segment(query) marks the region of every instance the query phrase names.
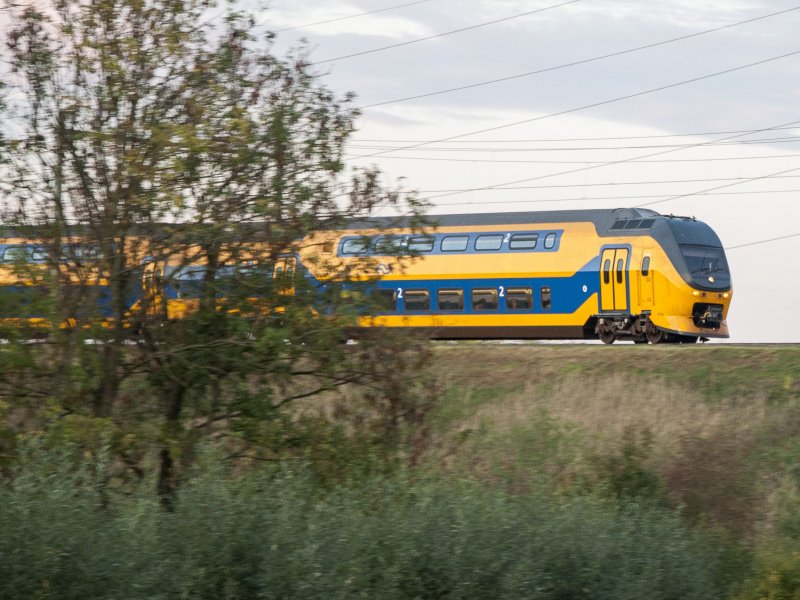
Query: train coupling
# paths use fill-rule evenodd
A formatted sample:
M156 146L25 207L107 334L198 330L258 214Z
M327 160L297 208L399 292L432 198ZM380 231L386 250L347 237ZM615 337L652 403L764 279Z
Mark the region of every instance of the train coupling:
M722 323L723 317L723 305L719 304L699 303L695 303L693 307L692 316L693 321L696 326L702 328L719 329Z

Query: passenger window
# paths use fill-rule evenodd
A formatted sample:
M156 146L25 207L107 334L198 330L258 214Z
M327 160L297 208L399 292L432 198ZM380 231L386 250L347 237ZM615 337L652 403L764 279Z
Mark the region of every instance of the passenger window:
M396 310L396 302L397 294L394 289L379 289L376 296L377 308L383 312L392 312Z
M547 286L541 288L540 292L541 296L541 305L542 309L547 310L551 309L551 288Z
M509 243L509 249L514 250L526 250L535 249L538 239L538 234L534 233L529 234L516 234L511 236Z
M464 235L462 236L445 236L441 242L441 252L457 252L466 250L469 238L468 236Z
M618 284L624 283L623 282L624 263L623 259L619 259L617 264L616 275L616 280Z
M544 247L547 249L551 249L555 246L556 238L556 234L554 233L548 233L545 238L544 243Z
M377 254L389 254L394 255L400 253L402 250L403 242L403 238L396 236L382 236L375 242L374 251Z
M472 292L472 305L474 310L496 310L498 307L498 293L496 289L474 289Z
M459 289L441 289L437 293L438 310L463 310L463 291Z
M502 233L497 235L482 235L477 237L475 243L475 251L487 251L500 250L502 243L503 237Z
M650 258L649 256L645 256L643 260L641 269L642 273L642 276L646 277L649 276Z
M430 306L429 292L426 290L405 290L404 294L405 306L405 310L410 311L428 311Z
M408 243L408 248L410 252L424 253L431 252L434 246L435 238L428 236L417 236L410 239Z
M368 246L368 239L361 237L357 238L349 238L344 241L342 245L342 254L349 255L357 255L366 253Z
M609 284L610 280L611 260L606 258L603 265L603 278L604 284Z
M533 306L533 297L532 288L509 288L506 292L506 305L509 310L530 310Z

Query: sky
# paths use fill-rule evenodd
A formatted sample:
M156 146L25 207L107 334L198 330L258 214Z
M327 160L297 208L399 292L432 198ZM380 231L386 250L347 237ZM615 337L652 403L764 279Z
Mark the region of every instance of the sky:
M732 342L800 342L800 201L800 0L470 0L275 0L259 14L259 25L277 32L276 53L282 53L305 41L323 82L338 93L354 92L362 114L346 155L351 166L378 166L386 184L416 190L432 203L431 214L603 208L646 206L661 213L693 216L711 225L726 246L733 279L733 301L728 317Z

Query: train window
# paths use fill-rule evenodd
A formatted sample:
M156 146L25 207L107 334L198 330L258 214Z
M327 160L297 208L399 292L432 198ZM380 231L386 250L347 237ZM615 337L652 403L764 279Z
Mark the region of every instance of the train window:
M347 238L343 243L341 253L347 255L357 255L366 253L369 243L369 239L362 237L355 238Z
M437 293L438 310L463 310L464 306L463 299L463 291L459 289L440 289Z
M474 289L472 292L472 305L474 310L494 310L498 308L498 293L496 289Z
M542 309L547 310L551 309L551 288L547 286L543 286L540 290L541 305Z
M408 311L424 311L429 310L430 305L429 292L426 290L405 290L404 294L405 308Z
M501 233L496 235L481 235L476 238L475 245L475 250L480 251L487 251L498 250L502 247L503 236Z
M615 221L611 228L612 230L616 230L623 229L625 228L628 221L626 220L618 220L616 221Z
M649 276L650 258L649 256L645 256L642 262L641 273L642 271L642 276L646 277Z
M509 310L530 310L533 306L533 295L532 288L526 288L508 288L506 292L506 305Z
M413 252L424 253L431 252L434 246L435 238L431 236L418 236L414 237L411 237L408 243L408 249Z
M536 247L538 239L538 234L534 233L528 234L515 234L511 236L509 243L509 249L514 250L522 250L533 249Z
M441 251L446 252L452 252L465 251L468 243L469 237L465 235L459 235L457 236L446 236L442 238L441 245Z
M554 233L548 233L545 237L544 243L544 247L547 249L551 249L555 246L556 238L556 234Z
M606 259L603 264L603 280L604 284L610 284L611 259Z
M378 289L375 298L378 309L384 312L390 312L396 310L397 291L393 289Z
M401 237L388 235L378 238L374 245L374 254L387 254L394 255L400 253L402 250L404 245L405 239Z
M653 225L655 223L655 219L646 219L642 220L638 227L638 229L650 229Z
M637 229L640 225L642 221L639 219L635 219L637 220L631 220L627 223L626 228L627 229Z
M623 283L624 261L623 259L619 259L617 263L616 272L616 280L618 284Z

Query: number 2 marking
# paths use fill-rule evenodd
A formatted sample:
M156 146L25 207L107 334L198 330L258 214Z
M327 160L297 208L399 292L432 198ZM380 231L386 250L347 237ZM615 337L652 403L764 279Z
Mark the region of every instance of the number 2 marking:
M503 285L499 286L499 297L505 297L505 289Z
M397 288L397 297L398 299L402 299L403 297L403 289L401 288Z
M509 233L507 233L505 234L504 243L508 243L510 239L511 234Z

